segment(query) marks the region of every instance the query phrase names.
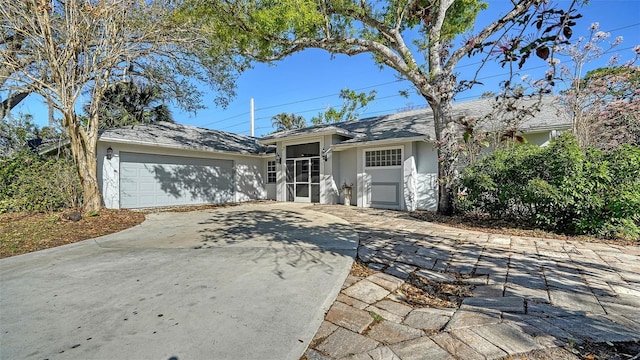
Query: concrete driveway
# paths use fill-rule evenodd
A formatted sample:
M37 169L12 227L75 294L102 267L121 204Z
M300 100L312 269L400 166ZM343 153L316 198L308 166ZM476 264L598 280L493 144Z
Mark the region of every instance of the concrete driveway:
M298 359L307 347L348 274L357 245L357 235L347 222L330 215L318 213L289 202L243 205L207 211L151 214L143 224L123 232L62 247L0 260L0 359Z

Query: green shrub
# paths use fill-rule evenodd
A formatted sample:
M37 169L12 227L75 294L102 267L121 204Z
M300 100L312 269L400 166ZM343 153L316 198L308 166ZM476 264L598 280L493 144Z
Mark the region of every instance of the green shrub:
M66 208L77 207L81 194L77 173L71 160L64 158L44 158L29 152L21 152L8 159L2 160L0 164L0 184L2 188L0 192L0 213L23 211L48 212Z
M493 217L515 219L529 226L564 233L622 237L634 239L640 238L640 148L626 145L607 153L592 149L583 152L571 135L565 134L546 147L540 147L524 144L496 150L462 172L461 185L467 188L467 196L458 200L458 208L465 212L474 211L488 214Z

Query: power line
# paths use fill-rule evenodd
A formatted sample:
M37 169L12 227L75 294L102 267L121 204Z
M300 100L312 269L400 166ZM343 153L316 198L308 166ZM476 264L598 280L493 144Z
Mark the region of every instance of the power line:
M212 122L201 124L200 126L210 125L223 122L237 118L242 117L240 116L245 116L251 114L248 111L246 112L229 117L224 119L218 120Z
M300 103L318 100L320 99L332 97L341 95L339 93L335 93L333 94L325 95L307 99L299 100L287 103L280 104L259 108L256 109L256 113L258 111L266 110L278 107L286 106ZM371 88L375 88L388 85L399 82L404 81L405 80L394 80L396 81L387 82L380 84L363 87L353 90L356 91L365 90Z
M338 93L324 95L278 104L265 107L256 108L255 112L265 111L266 110L318 100L337 96L341 95ZM360 91L373 88L377 88L406 81L405 79L399 79L393 81L361 87L353 90L356 91ZM250 112L245 112L230 117L203 124L201 125L212 125L235 119L250 114ZM635 27L640 26L640 22L605 31L610 33L613 32ZM510 73L502 73L485 76L477 79L482 80L504 76ZM526 72L541 69L547 67L547 64L527 69L520 69L519 72ZM484 61L479 61L462 65L456 67L456 69L482 64ZM308 110L300 111L295 112L301 114L317 111L321 111L327 107ZM372 102L379 100L402 96L401 94L396 94L374 99ZM603 55L614 51L620 51L632 49L632 47L620 49L612 49L603 53ZM393 109L364 113L365 114L373 114L388 111L393 111ZM257 121L267 120L271 117L260 117L254 120ZM226 129L235 127L245 123L240 123L223 128L221 129ZM468 98L474 98L474 96ZM467 98L459 98L463 99Z

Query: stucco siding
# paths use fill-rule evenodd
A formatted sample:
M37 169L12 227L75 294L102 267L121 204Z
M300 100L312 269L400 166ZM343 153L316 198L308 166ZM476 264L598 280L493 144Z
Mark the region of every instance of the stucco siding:
M254 200L260 200L267 199L266 180L266 172L265 163L262 158L238 157L234 159L235 165L236 202L240 202Z
M528 133L524 134L524 137L529 143L540 146L547 146L551 138L551 134L550 131L544 131L546 132Z
M438 166L437 151L432 143L428 142L416 142L416 156L417 178L417 208L423 210L436 210L438 198L437 178Z
M341 190L342 185L346 183L349 185L353 184L352 192L351 205L358 205L357 197L359 186L357 167L358 165L357 157L358 151L355 149L343 150L345 151L335 152L340 155L339 174L333 177L336 183L337 188ZM340 190L339 202L344 203L344 192Z

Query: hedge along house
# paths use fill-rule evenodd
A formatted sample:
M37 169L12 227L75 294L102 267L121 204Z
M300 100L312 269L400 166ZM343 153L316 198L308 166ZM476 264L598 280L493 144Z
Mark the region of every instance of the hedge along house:
M437 206L437 173L438 161L432 115L430 108L411 111L341 123L321 125L271 134L259 139L240 135L176 124L144 125L103 131L99 141L99 177L105 205L111 208L131 208L230 202L264 199L298 202L332 204L345 202L359 206L404 210L425 209L434 210ZM570 119L560 115L559 108L551 99L545 99L543 109L528 116L519 126L519 130L530 143L544 145L559 133L571 127ZM493 112L492 101L483 100L454 104L454 116L482 117Z

